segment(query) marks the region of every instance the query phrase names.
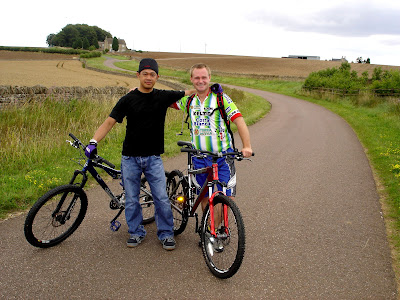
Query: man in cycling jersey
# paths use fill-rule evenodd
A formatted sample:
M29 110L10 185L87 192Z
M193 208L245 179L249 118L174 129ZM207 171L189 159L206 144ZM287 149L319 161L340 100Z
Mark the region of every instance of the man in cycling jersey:
M196 94L191 101L189 111L187 111L187 102L190 97L185 97L181 99L174 104L174 108L182 110L189 114L191 129L191 135L192 143L196 149L214 152L233 152L232 138L228 132L224 119L218 109L217 98L217 94L211 90L210 86L211 76L211 70L206 64L197 64L192 66L190 72L192 84L196 90ZM236 125L243 145L242 152L245 157L250 157L253 153L250 141L250 135L246 124L240 112L228 95L223 94L224 107L228 119ZM220 181L228 183L231 188L227 189L227 196L235 196L236 190L236 174L233 158L227 156L218 159L218 172ZM212 158L207 158L203 159L194 157L193 162L195 168L203 168L212 164ZM202 186L206 179L208 173L196 174L196 181ZM202 205L203 211L208 201L208 197L202 201Z
M127 247L136 247L141 243L147 233L141 223L143 219L141 206L139 202L140 182L141 174L144 173L150 186L155 206L155 219L157 227L157 235L165 250L175 250L175 244L173 228L173 217L169 200L166 191L166 185L165 174L162 160L160 156L164 151L164 125L167 108L172 104L186 95L190 95L196 91L177 91L159 90L153 88L159 77L157 61L147 58L140 61L137 77L140 83L139 88L132 90L118 101L109 116L97 130L85 151L88 157L95 153L97 144L103 139L117 122L121 123L126 116L127 122L125 139L123 145L121 167L123 182L126 193L125 215L130 236L127 242Z

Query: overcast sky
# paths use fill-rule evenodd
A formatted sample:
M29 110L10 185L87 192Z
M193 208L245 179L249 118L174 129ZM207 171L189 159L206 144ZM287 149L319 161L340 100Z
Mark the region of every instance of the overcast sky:
M82 24L95 25L126 41L128 48L149 51L200 53L277 57L292 55L305 55L320 56L322 60L345 57L351 62L360 56L364 59L370 58L372 64L379 64L400 66L400 0L342 0L328 1L320 0L246 1L226 0L180 1L176 0L126 1L81 1L72 0L60 2L48 1L15 0L2 3L2 15L0 19L0 46L29 46L46 47L46 37L52 33L56 34L68 24Z

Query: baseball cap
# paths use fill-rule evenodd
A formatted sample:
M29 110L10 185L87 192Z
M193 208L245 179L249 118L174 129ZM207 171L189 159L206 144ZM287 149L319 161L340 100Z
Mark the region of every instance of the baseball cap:
M150 58L145 58L140 61L138 72L139 74L142 70L146 69L150 69L154 71L158 74L158 65L156 61L154 59Z

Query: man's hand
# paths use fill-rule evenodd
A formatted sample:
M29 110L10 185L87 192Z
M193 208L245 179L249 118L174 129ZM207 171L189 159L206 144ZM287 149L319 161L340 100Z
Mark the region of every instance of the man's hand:
M242 152L244 157L247 158L251 157L253 153L252 148L244 148L240 151Z
M97 154L97 142L93 140L91 140L89 144L86 146L85 150L85 154L89 159L93 159Z
M211 86L211 90L212 92L217 94L219 93L223 93L223 90L220 84L216 83Z

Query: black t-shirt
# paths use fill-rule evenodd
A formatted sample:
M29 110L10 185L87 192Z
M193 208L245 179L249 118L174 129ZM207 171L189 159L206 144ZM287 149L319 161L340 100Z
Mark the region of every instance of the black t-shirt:
M174 91L153 89L152 93L143 93L136 89L124 96L119 100L111 112L110 117L114 118L117 122L121 123L125 116L127 119L126 134L123 146L122 155L129 156L144 156L159 155L164 153L164 129L166 112L169 106L184 96L184 91Z

